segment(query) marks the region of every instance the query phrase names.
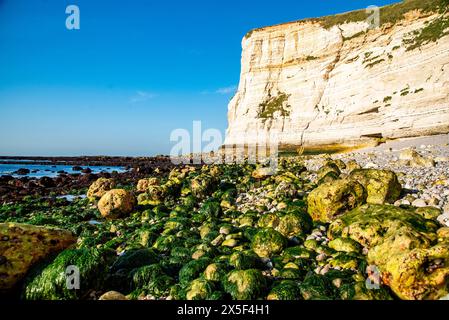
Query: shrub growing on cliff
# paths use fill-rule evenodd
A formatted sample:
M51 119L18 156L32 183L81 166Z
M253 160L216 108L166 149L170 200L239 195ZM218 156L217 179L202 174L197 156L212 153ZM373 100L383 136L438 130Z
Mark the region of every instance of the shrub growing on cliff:
M281 92L276 97L270 97L265 101L259 105L258 118L265 120L269 119L273 119L275 112L279 112L282 117L288 117L290 114L289 105L286 105L290 96L286 94Z

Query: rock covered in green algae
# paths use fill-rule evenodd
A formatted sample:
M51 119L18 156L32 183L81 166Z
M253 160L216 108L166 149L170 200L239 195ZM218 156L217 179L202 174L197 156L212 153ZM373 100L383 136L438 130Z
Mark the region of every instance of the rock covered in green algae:
M221 282L226 273L226 267L224 264L220 263L213 263L209 265L208 265L205 270L203 275L205 279L211 281L216 282Z
M72 232L66 230L15 223L0 223L0 256L2 260L0 264L0 290L10 289L16 285L33 265L42 260L67 248L76 242L76 238Z
M179 272L179 280L181 284L187 284L189 283L200 276L205 270L210 263L210 259L206 258L201 258L197 260L193 260L184 265L180 271Z
M99 200L106 192L115 188L116 184L115 180L111 178L99 178L90 186L87 193L87 197L91 200Z
M368 288L365 281L360 281L353 283L346 283L342 285L338 290L339 297L343 300L393 300L387 289L383 287L375 288L371 288L373 289Z
M193 195L198 198L203 198L209 195L215 191L218 185L218 182L216 177L204 174L203 174L192 179L190 183L190 189Z
M345 252L350 253L348 252L360 253L362 248L360 244L357 242L349 238L337 238L329 242L328 246L333 249L337 251Z
M340 215L362 204L366 201L367 194L363 186L358 182L346 179L342 179L320 185L309 194L307 199L308 207L308 212L314 221L330 222Z
M337 164L331 161L329 161L322 167L317 171L317 176L318 180L320 180L324 178L326 176L330 174L338 178L341 173L341 171Z
M259 258L254 252L250 250L246 250L246 251L235 252L230 255L229 260L229 264L236 269L242 270L246 269L250 269L258 267L260 263L260 259Z
M415 213L413 209L403 209L387 205L364 205L342 216L331 224L329 231L330 238L343 236L351 238L369 249L368 254L368 262L378 266L382 274L382 279L394 292L400 299L437 299L447 294L449 290L449 245L446 239L438 239L437 231L439 227L437 221L425 219L422 215Z
M266 280L261 271L256 269L250 269L246 270L235 270L228 273L224 281L224 290L229 294L235 299L240 300L254 300L261 297L266 289Z
M213 284L209 281L205 279L194 279L190 284L187 290L186 297L187 300L205 300L209 298L213 292Z
M103 195L98 203L98 207L101 214L104 218L111 219L116 219L124 216L130 214L133 210L136 202L134 196L129 192L123 189L115 189L108 191Z
M272 168L268 167L260 167L258 168L252 172L252 177L256 179L264 179L269 177L273 175L274 174L274 170Z
M96 249L67 249L59 254L54 261L49 264L42 269L36 269L26 282L24 292L24 298L28 300L71 300L85 298L91 290L100 289L102 286L103 277L106 273L107 260L105 254ZM67 285L68 277L66 276L67 268L74 266L79 270L79 289L75 290L71 287ZM72 283L70 284L76 285L76 280ZM76 273L72 271L71 275Z
M328 236L332 239L340 237L351 238L366 247L371 248L383 242L387 232L397 232L406 231L407 235L411 235L416 242L414 245L421 244L428 247L436 238L436 232L439 227L438 222L426 219L420 215L415 213L413 209L404 209L389 205L370 205L366 204L355 209L345 214L332 222L329 227Z
M372 204L377 204L394 203L400 196L402 188L395 173L391 171L387 170L365 169L359 169L351 172L350 177L353 180L358 182L363 185L367 192L367 197L366 202Z
M267 228L260 231L254 236L252 243L252 248L255 253L260 257L271 257L272 255L281 253L286 246L287 242L285 237L277 231L271 228Z
M286 300L290 301L295 300L301 300L302 298L299 283L295 281L291 280L282 280L275 284L274 285L267 297L267 300Z
M289 238L290 237L296 236L310 232L312 228L313 222L310 216L306 213L299 210L295 210L280 216L279 223L274 229L284 236Z
M304 280L300 285L300 291L302 296L304 300L332 300L336 298L335 288L329 278L325 276L317 274L311 273L310 272Z

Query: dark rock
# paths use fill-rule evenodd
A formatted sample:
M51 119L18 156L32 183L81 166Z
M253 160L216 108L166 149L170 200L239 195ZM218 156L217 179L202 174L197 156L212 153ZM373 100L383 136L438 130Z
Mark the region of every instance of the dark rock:
M84 169L80 166L73 166L72 169L74 171L81 171Z
M47 177L42 177L38 182L39 186L46 188L53 187L55 186L55 182L51 178Z
M86 168L81 171L81 172L85 174L88 174L92 172L93 171L89 168Z
M30 173L30 170L25 168L22 168L18 169L18 170L14 172L14 174L21 175L26 175Z

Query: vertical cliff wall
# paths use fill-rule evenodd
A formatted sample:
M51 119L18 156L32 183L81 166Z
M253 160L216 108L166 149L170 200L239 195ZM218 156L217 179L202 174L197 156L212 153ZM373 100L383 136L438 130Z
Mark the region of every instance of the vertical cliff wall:
M381 26L370 30L365 11L350 13L339 16L301 21L253 30L242 41L241 77L237 93L229 104L228 127L225 145L261 143L270 132L276 131L282 146L304 146L308 148L341 148L371 144L382 139L427 135L449 132L449 15L439 0L421 1L410 0L400 4L382 8L380 16Z

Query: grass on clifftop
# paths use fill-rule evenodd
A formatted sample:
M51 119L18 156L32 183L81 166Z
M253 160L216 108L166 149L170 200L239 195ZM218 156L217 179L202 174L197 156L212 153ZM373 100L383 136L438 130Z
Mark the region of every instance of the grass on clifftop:
M404 18L405 13L415 10L420 10L423 12L436 12L447 6L449 2L448 0L404 0L403 2L396 4L385 6L380 8L380 21L382 25L385 24L390 23L394 24ZM318 19L322 24L324 28L328 29L334 26L350 22L356 22L365 21L368 15L365 9L361 10L345 13L332 16L328 16Z
M423 12L435 12L442 11L449 6L449 0L403 0L402 2L386 6L380 8L380 19L381 25L389 23L393 24L401 20L407 12L415 10L420 10ZM320 22L324 28L329 29L336 25L340 25L345 23L366 21L370 13L367 13L365 9L345 13L317 18L307 19L298 21L306 22L311 21ZM263 28L258 28L253 30L252 30L245 35L245 39L250 37L253 33L253 32L265 29Z

